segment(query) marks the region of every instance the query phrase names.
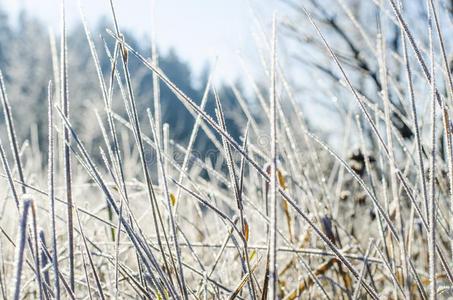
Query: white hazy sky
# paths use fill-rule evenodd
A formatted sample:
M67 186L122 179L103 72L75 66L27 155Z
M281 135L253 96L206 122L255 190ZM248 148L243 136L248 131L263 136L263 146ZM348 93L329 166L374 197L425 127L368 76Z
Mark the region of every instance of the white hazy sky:
M217 74L231 79L237 77L241 69L237 59L237 53L242 52L245 57L254 55L253 27L255 29L250 6L254 9L263 23L270 24L273 10L278 10L282 7L279 0L115 0L114 2L121 26L136 33L136 37L145 39L144 43L149 41L153 1L155 9L155 22L156 39L161 50L166 51L171 47L175 48L182 59L189 62L195 70L199 71L207 60L212 61L218 56ZM60 13L60 0L0 0L4 7L14 16L22 8L41 19L46 25L58 32ZM109 0L80 0L85 14L91 26L94 26L99 17L104 16L110 17ZM66 0L67 12L67 20L70 25L81 21L78 6L78 0Z

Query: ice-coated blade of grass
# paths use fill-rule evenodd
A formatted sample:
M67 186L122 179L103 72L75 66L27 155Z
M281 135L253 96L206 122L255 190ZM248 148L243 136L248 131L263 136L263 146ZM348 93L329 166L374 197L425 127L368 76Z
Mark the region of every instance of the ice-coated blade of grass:
M162 126L161 108L160 89L160 84L159 79L157 75L153 73L152 76L153 103L154 107L154 115L156 134L157 140L163 142L162 135L163 131ZM151 23L151 55L153 63L157 66L159 65L159 59L157 46L156 31L156 21L155 23L156 15L156 1L152 0ZM164 145L160 145L161 147Z
M49 82L48 89L48 192L49 206L51 221L50 219L51 227L51 236L52 258L52 263L54 274L54 296L57 300L60 299L60 282L58 274L59 274L58 251L57 237L56 218L55 195L55 169L54 165L55 161L54 155L55 151L54 142L54 129L53 106L54 105L52 95L53 97L53 87L52 82Z
M88 270L87 272L85 257L83 249L81 247L81 254L83 267L85 275L86 283L87 283L87 287L89 298L91 300L93 299L92 296L91 286L90 281L88 275Z
M47 298L49 298L51 294L53 295L51 288L52 288L50 278L50 274L48 270L50 265L46 255L45 255L42 244L45 248L46 247L46 243L45 234L43 229L40 229L38 234L39 236L39 251L40 255L41 267L43 274L43 284L45 288L46 299Z
M67 209L67 232L68 254L69 281L69 285L73 293L75 288L74 241L73 218L72 172L70 148L65 142L62 147L64 164L64 175L66 200L68 204ZM61 0L61 29L60 62L60 82L61 86L60 88L61 106L65 117L69 119L69 101L68 78L68 59L67 57L68 53L66 41L66 31L65 0ZM68 129L63 125L62 132L63 130L62 141L70 141L70 135Z
M15 270L12 285L14 289L13 300L20 300L21 290L21 282L23 267L25 247L26 242L27 226L29 210L31 205L32 200L27 198L23 199L23 203L21 209L21 213L18 231L18 233L15 260Z
M431 134L430 179L430 195L429 202L426 208L427 209L426 214L428 221L429 228L428 241L429 245L428 246L429 268L430 291L429 296L431 300L437 299L437 289L436 266L436 229L437 225L436 212L436 147L436 78L434 53L432 17L432 7L428 5L428 26L429 46L429 50L431 65L430 73L431 81L430 79L432 101L431 110L431 119L432 125Z
M2 161L3 168L7 178L10 190L11 193L16 206L19 210L20 203L19 205L19 197L18 197L16 189L14 185L14 181L11 172L6 156L6 155L1 139L0 140L0 157Z
M38 287L38 295L40 300L44 300L44 291L41 270L40 253L39 249L40 250L38 239L37 217L36 206L33 200L32 200L31 204L32 222L31 230L33 241L33 248L34 254L33 252L35 263L35 275Z
M277 37L276 33L277 27L277 22L276 15L274 12L272 26L272 41L270 83L270 111L269 115L271 131L270 133L271 139L270 160L270 218L271 222L270 227L270 269L269 273L270 279L270 299L278 299L278 277L277 246L277 238L278 216L277 210L278 206L277 199L277 180L276 176L277 170L277 105L276 78L276 62L277 58L276 49Z
M2 72L0 70L0 88L2 103L4 114L6 124L11 148L16 166L19 176L20 181L25 183L24 173L23 172L22 163L20 157L18 143L11 109L7 95ZM22 195L26 193L25 186L21 186Z

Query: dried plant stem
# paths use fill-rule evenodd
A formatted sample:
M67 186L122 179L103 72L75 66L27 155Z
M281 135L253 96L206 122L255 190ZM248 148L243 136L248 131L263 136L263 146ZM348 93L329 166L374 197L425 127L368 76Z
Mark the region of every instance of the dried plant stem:
M0 70L0 89L5 121L7 126L9 140L10 140L11 149L13 154L17 169L20 181L25 182L22 165L21 159L20 159L18 143L15 131L15 128L13 119L11 109L7 95L2 72ZM26 188L22 184L21 188L22 194L26 194Z
M52 263L54 274L54 295L55 299L60 300L60 282L58 274L59 274L58 251L57 239L56 224L55 192L55 179L54 156L55 151L54 146L54 132L53 109L53 99L52 97L53 93L52 82L49 82L48 89L48 154L48 189L49 207L51 219L51 236L52 258Z
M436 194L436 151L436 89L435 68L433 36L432 17L432 11L430 7L428 7L428 18L429 42L431 66L431 85L431 93L432 97L431 116L432 127L431 136L431 152L430 175L430 200L427 209L427 214L429 229L428 239L429 267L430 289L429 296L431 300L437 299L437 290L436 267L436 204L435 206L436 200L435 198Z
M72 185L72 173L70 148L65 142L63 145L64 175L67 206L67 232L69 272L69 286L74 293L75 285L74 246L73 212ZM60 57L60 80L61 104L64 116L69 119L69 102L68 79L68 72L67 68L68 64L67 54L66 35L65 0L61 0L61 34ZM69 141L70 137L68 129L63 125L62 130L63 132L62 141Z
M270 227L270 285L270 299L278 299L278 276L277 253L277 219L278 221L277 212L278 205L277 202L277 180L276 176L277 168L277 107L276 84L276 44L277 38L276 33L277 21L275 13L273 17L272 36L271 73L270 94L270 101L271 147L270 154L271 152L270 173L270 218L271 222Z
M22 206L22 208L19 225L16 251L15 262L15 274L12 285L14 288L13 300L20 300L21 284L21 280L23 267L25 246L26 242L27 222L29 210L32 200L28 199L24 199Z

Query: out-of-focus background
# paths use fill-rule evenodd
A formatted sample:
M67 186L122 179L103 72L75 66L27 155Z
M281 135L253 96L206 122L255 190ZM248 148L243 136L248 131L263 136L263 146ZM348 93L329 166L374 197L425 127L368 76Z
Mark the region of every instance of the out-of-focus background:
M156 42L160 66L177 85L197 102L201 99L210 74L214 70L214 81L225 109L229 131L237 139L247 118L237 101L239 97L256 109L251 110L257 119L264 117L261 104L268 91L272 14L276 13L279 19L278 52L279 65L291 87L295 101L309 117L307 121L326 135L335 144L340 144L344 128L344 114L358 112L358 108L345 88L337 69L297 3L291 0L241 1L212 1L204 0L182 1L137 0L133 1L114 1L120 25L128 42L147 58L151 57L151 42ZM61 3L57 0L36 1L28 0L3 0L0 4L0 68L4 75L11 104L22 123L15 126L21 140L33 140L45 147L47 82L51 79L58 86L58 56L61 26ZM94 66L81 20L84 15L94 40L104 73L108 74L111 66L103 44L113 47L113 40L106 32L106 28L112 28L110 1L66 0L66 17L68 28L70 108L78 113L71 118L82 137L90 141L100 140L100 131L91 129L96 122L94 109L103 110ZM377 93L381 88L376 60L379 1L311 0L304 4L311 12L346 68L355 87L372 102L378 101ZM183 143L187 140L195 118L190 113L165 86L161 85L162 121L170 124L171 138ZM144 114L146 108L152 108L152 73L136 60L131 60L130 67L139 110ZM416 38L427 49L425 22L416 21L426 19L426 11L422 1L405 2L405 15ZM388 5L383 3L384 10L380 12L385 23L382 30L388 44L396 52L401 51L400 34ZM407 130L407 111L403 110L398 98L391 95L391 101L400 112L392 116L398 129ZM196 144L197 149L206 149L211 144L202 132ZM398 58L389 55L389 72L402 73L400 66L393 67ZM207 112L214 115L214 101L208 101ZM117 112L124 111L121 101L113 101ZM440 6L447 11L452 4L448 1L441 1ZM449 18L441 18L442 24L448 25ZM452 27L444 26L447 33Z
M134 33L135 37L140 40L143 45L149 44L153 30L160 49L164 53L176 48L179 57L188 63L195 73L201 72L207 63L213 63L218 56L218 74L223 77L236 78L240 73L240 66L236 63L238 51L247 55L253 54L253 29L256 25L255 17L269 24L274 10L288 11L280 0L257 1L253 0L233 0L229 1L215 0L194 0L190 1L172 0L168 1L152 0L134 0L132 1L114 1L122 28ZM37 1L29 0L3 0L3 9L10 15L10 19L14 22L22 12L26 12L29 16L40 20L44 26L58 32L60 25L60 0ZM103 18L110 19L110 10L109 1L67 0L67 21L70 28L75 28L80 22L80 12L80 5L89 23L95 26Z
M160 66L181 89L198 102L202 97L210 73L215 69L214 79L225 106L232 136L238 137L239 133L236 126L244 117L232 104L235 93L252 101L251 90L240 83L247 78L246 73L250 76L267 80L262 76L255 76L262 71L257 53L259 29L268 33L273 11L286 7L280 1L268 0L265 5L259 1L208 1L204 0L188 1L138 1L114 1L120 25L128 41L146 57L151 57L151 42L156 41ZM21 139L33 139L41 147L45 147L47 126L46 113L47 82L51 80L58 85L58 61L52 61L52 56L58 60L61 26L61 0L35 1L3 0L0 4L0 68L4 76L11 105L22 124L17 124L17 133ZM106 28L112 28L110 1L66 1L66 18L69 50L70 106L72 111L78 112L70 118L83 137L90 141L99 140L101 132L91 130L96 122L94 110L102 107L101 95L82 22L82 14L85 18L96 44L103 71L107 74L111 65L104 49L104 43L112 45L112 39L106 32ZM161 85L162 121L171 124L171 137L182 142L187 140L194 121L193 117L168 89ZM152 74L141 64L133 60L130 66L140 110L144 116L145 108L152 107ZM201 132L195 147L202 150L209 147L209 142ZM207 109L211 114L215 110L212 100ZM119 106L117 111L123 111L121 102L114 102Z
M160 66L178 86L195 100L200 101L210 73L214 70L214 81L224 103L231 134L236 137L245 118L234 99L241 95L247 103L258 105L260 95L256 93L257 89L266 96L269 79L268 72L271 16L276 13L279 19L279 63L293 90L296 101L311 117L309 122L333 136L341 136L341 126L336 125L345 118L337 115L338 107L348 110L358 110L351 99L342 99L337 83L340 78L332 63L298 5L289 0L243 1L209 1L205 0L183 1L136 0L132 1L115 1L119 23L128 41L146 57L151 57L151 43L156 42ZM52 80L57 84L58 78L51 77L58 72L52 69L52 54L58 52L61 23L61 1L1 0L0 5L0 67L6 79L9 94L18 118L30 122L18 127L18 134L25 139L34 136L45 144L46 125L44 121L45 105L36 105L46 100L47 81ZM95 120L94 108L101 108L100 93L81 20L84 15L95 42L104 72L109 71L109 62L103 43L112 44L112 39L104 30L111 27L112 18L109 1L66 1L66 18L68 29L69 67L71 108L84 116L82 123L75 115L72 119L82 135L94 142L100 133L89 129ZM339 0L322 2L308 1L302 3L310 9L346 66L351 68L351 76L368 96L380 88L377 72L376 59L368 59L371 50L370 45L377 30L376 18L378 2L348 1L348 5ZM171 137L182 142L188 136L194 118L169 90L162 86L161 95L163 122L168 122L172 129ZM152 101L152 75L142 64L132 61L130 66L139 106L145 110ZM412 2L406 5L406 14L413 20L426 15L423 4ZM389 44L398 50L399 29L390 22L385 33ZM365 29L371 38L367 41L345 12L343 7L352 7L349 11L360 24L369 24ZM208 139L201 133L197 145L201 150L209 146ZM414 34L420 33L426 36L421 23L413 22ZM404 130L405 125L400 116L395 116L398 126ZM208 101L207 111L212 114L214 109L213 101ZM363 72L372 74L371 78L360 78ZM334 137L332 143L340 144L340 139ZM262 114L256 109L258 119ZM448 9L448 3L444 3L444 8Z

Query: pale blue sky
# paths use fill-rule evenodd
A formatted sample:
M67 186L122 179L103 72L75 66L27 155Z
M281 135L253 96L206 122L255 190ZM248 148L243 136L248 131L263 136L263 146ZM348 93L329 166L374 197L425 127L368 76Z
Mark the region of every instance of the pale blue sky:
M235 78L241 70L237 58L237 53L241 52L245 57L251 59L255 56L253 35L254 25L250 8L251 6L264 24L269 24L274 10L281 10L281 3L277 0L115 0L115 4L121 26L135 32L137 37L149 40L149 34L152 22L152 1L154 1L155 11L156 38L161 49L166 52L170 47L175 48L180 56L191 64L198 73L206 60L213 61L215 57L219 57L217 75L222 77ZM6 9L15 15L22 7L39 18L47 25L57 31L59 27L60 0L2 0ZM98 18L103 15L110 16L109 0L80 0L86 16L92 27ZM68 24L74 24L80 20L78 5L78 0L66 0Z

